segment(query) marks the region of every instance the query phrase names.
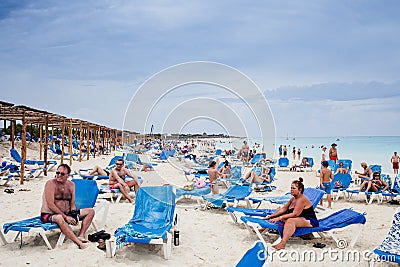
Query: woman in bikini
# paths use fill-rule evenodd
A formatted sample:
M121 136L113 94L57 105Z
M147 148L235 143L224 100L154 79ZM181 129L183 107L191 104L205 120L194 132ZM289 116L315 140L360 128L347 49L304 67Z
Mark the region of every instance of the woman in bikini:
M299 180L292 181L291 188L291 193L293 197L281 208L269 216L265 218L271 222L276 223L279 221L284 222L283 234L282 237L281 242L273 246L272 247L278 250L285 248L287 240L290 238L298 227L318 227L319 225L318 219L316 217L313 206L309 199L303 194L304 188L303 179L299 177Z
M388 183L382 180L381 181L380 173L378 172L374 172L371 180L365 181L362 183L359 190L361 192L365 187L365 192L378 192L383 186L382 192L386 191L387 190L389 186Z
M265 181L266 182L271 182L270 176L271 170L270 168L264 166L260 168L258 163L258 167L253 168L253 170L245 175L243 182L246 182L249 178L249 182L252 183L261 183Z
M209 169L207 170L207 174L209 175L211 191L212 191L212 194L218 194L219 192L217 181L218 176L219 177L222 177L222 173L217 170L216 165L218 164L214 160L209 163Z
M222 175L222 178L233 178L233 175L231 170L230 165L228 160L227 159L224 163L224 166L219 170Z

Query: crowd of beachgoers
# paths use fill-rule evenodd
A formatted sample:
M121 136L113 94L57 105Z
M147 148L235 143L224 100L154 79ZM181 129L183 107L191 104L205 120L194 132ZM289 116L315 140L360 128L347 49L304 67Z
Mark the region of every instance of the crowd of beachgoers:
M13 242L12 237L5 235L9 244L0 247L0 262L7 266L12 265L69 265L78 263L83 266L129 265L138 266L234 266L258 238L242 225L234 222L224 208L217 208L204 202L203 196L192 196L188 193L180 195L176 203L176 211L178 215L178 224L175 229L179 229L180 237L179 246L172 246L172 254L169 260L164 260L162 249L158 246L142 244L135 244L119 249L114 258L107 258L104 251L97 248L97 244L90 243L87 249L78 250L72 241L66 240L62 246L53 250L47 250L43 240L38 236L23 235L21 249L19 242ZM73 160L71 165L72 173L78 173L82 169L90 169L97 165L106 169L112 159L116 156L122 157L128 154L137 154L141 161L132 163L130 171L141 179L141 187L152 186L172 185L175 192L184 188L191 190L198 180L204 180L208 188L207 175L198 174L209 169L209 163L215 161L220 170L228 162L231 168L241 166L239 177L243 178L255 168L267 167L274 170L274 176L268 186L261 186L257 183L249 185L252 189L248 197L279 197L290 191L292 181L302 178L306 188L315 188L320 186L320 159L314 159L314 166L291 168L302 164L302 158L294 160L288 168L279 167L279 157L271 158L262 153L262 145L253 152L243 151L241 146L226 150L218 149L218 142L229 142L229 139L212 139L166 140L162 142L148 142L139 140L131 145L121 146L116 150L107 151L88 160ZM285 251L290 252L316 251L319 261L275 255L270 266L292 265L299 266L319 265L332 266L340 262L347 262L354 266L366 266L374 248L381 244L388 232L398 205L389 202L388 198L377 198L368 204L363 196L355 194L349 200L344 193L338 199L334 199L331 209L327 209L326 196L323 200L324 213L316 214L322 218L343 209L350 208L365 215L366 221L365 225L354 225L338 230L337 237L349 243L355 231L362 227L359 237L352 250L360 252L370 252L369 258L351 259L323 257L327 250L339 252L347 251L351 248L338 249L336 241L330 237L313 237L309 240L295 237L288 240ZM38 216L40 212L44 183L55 176L55 168L46 175L26 180L21 184L18 178L1 187L0 198L3 208L0 224ZM111 202L112 194L106 191L98 197L105 198L110 204L104 229L112 234L131 219L135 206L124 198L118 203ZM27 142L27 159L40 159L38 142ZM4 161L12 161L10 154L11 143L3 140L0 144L0 155ZM235 184L228 181L219 178L217 185L221 195ZM271 233L262 236L268 244L272 243L278 238L277 234ZM55 245L59 236L56 232L49 234L50 244ZM261 208L278 208L280 205L263 202ZM107 179L97 181L99 187L108 187ZM358 190L360 185L353 182L349 185L349 189ZM356 175L353 168L349 173L354 182ZM238 201L238 207L246 207L246 201ZM21 143L17 141L14 146L18 152L21 148ZM313 247L315 243L325 244L324 248ZM256 162L252 161L256 155L261 155L260 160ZM6 189L13 189L12 193L5 192ZM63 163L71 163L67 157ZM95 229L89 229L88 233L93 233ZM135 192L130 194L135 200ZM58 165L61 159L55 159ZM233 205L228 202L227 206Z

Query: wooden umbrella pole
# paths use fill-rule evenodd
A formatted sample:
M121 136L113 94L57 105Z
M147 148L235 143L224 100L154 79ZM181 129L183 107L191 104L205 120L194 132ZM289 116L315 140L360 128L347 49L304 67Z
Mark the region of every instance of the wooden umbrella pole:
M24 183L24 172L26 156L26 125L25 114L25 110L22 115L22 139L21 154L22 158L21 159L21 169L20 184L23 185Z
M61 142L62 146L62 151L61 160L61 164L63 164L64 156L64 151L65 141L64 137L65 131L65 123L63 119L62 124L62 144Z

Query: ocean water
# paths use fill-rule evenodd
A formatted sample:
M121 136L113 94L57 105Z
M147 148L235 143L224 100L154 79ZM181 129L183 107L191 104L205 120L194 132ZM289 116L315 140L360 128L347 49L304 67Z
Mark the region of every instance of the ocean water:
M276 138L276 144L264 144L264 149L267 153L268 157L279 158L278 149L279 145L286 145L288 149L288 158L292 161L292 147L300 148L302 152L301 156L313 157L316 165L320 162L322 150L321 146L325 145L328 152L332 143L337 143L338 159L351 159L353 162L353 170L362 170L360 163L364 161L368 164L377 164L382 166L382 173L394 174L390 160L394 151L400 152L400 136L348 136L344 137L300 137L292 138L280 137ZM233 148L240 149L244 139L232 139L231 142L217 143L216 148L227 149ZM250 138L247 142L251 148L255 143L262 144L262 138ZM261 151L261 145L258 151Z

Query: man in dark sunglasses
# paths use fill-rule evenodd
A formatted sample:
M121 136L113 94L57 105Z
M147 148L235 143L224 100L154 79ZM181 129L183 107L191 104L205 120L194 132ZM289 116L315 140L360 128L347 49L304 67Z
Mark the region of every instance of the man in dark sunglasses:
M120 158L116 162L116 166L113 170L112 168L109 178L109 185L110 189L119 189L124 196L129 202L134 203L133 199L129 196L131 186L132 188L133 186L136 193L140 186L140 184L137 176L133 174L127 169L125 168L124 164L124 160ZM126 180L127 175L128 176L132 178L132 180Z
M70 175L71 169L67 164L61 164L57 169L55 178L47 181L45 185L41 210L41 219L43 223L57 223L64 234L75 243L76 243L81 250L87 247L85 243L89 242L84 238L85 234L92 221L95 214L93 208L86 208L78 210L76 209L75 196L75 184L71 181L67 180ZM69 225L78 225L80 219L82 222L81 229L77 237Z

